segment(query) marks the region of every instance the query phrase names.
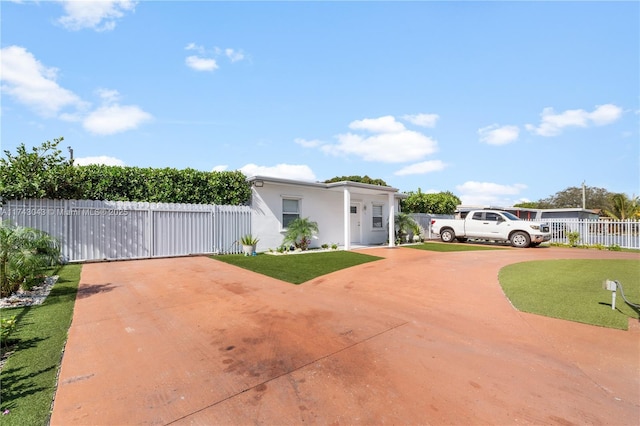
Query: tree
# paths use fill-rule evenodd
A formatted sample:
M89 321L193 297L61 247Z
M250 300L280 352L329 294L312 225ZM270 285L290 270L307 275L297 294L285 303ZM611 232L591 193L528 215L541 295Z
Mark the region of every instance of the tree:
M12 225L6 221L0 223L0 297L6 297L13 293L22 285L28 285L43 269L59 263L60 249L58 241L46 233L36 229Z
M547 198L538 201L539 208L582 208L583 191L583 187L570 187ZM586 186L584 189L586 203L584 208L591 209L612 210L611 197L613 194L603 188L599 188Z
M388 186L384 180L380 179L373 179L366 175L364 176L345 176L335 177L324 181L324 183L328 183L348 181L383 186Z
M307 218L299 218L290 222L287 226L287 230L285 234L283 244L292 244L297 248L304 250L306 250L310 244L312 236L318 232L318 223Z
M536 209L540 208L539 206L539 202L524 202L515 204L514 205L513 207L525 208L532 209Z
M606 215L617 220L624 220L634 218L640 216L640 201L639 197L635 197L629 198L625 193L618 193L611 196L612 210L604 210Z
M461 204L461 200L452 193L448 191L432 194L423 193L419 187L417 192L409 192L407 198L402 201L402 211L410 213L450 214L455 212L457 206Z
M54 199L67 198L77 198L79 187L72 160L66 159L62 156L58 146L64 139L61 137L52 141L47 141L38 147L33 147L31 151L27 150L24 143L18 146L16 156L6 149L4 153L6 158L0 158L0 199L50 198Z

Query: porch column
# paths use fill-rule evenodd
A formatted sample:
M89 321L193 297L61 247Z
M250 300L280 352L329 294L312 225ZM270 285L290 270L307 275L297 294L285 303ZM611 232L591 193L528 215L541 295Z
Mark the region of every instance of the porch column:
M388 194L389 216L389 233L388 237L389 241L389 247L395 247L395 201L393 192Z
M344 195L343 199L344 205L343 213L344 221L344 250L350 250L350 194L349 190L346 186L343 191L343 195Z

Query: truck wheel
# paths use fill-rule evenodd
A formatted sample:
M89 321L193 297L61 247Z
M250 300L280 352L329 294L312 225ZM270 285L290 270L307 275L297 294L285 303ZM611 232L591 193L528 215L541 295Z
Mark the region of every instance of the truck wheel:
M530 238L529 236L526 232L518 231L514 233L513 233L510 238L512 247L523 248L529 247L530 243Z
M441 239L441 241L448 243L452 242L456 239L455 234L453 230L449 228L445 228L447 229L442 230L440 235Z

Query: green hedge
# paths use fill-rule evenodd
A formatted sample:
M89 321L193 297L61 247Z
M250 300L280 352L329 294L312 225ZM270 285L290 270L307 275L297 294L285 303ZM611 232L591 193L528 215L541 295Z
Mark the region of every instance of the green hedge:
M83 199L122 201L133 201L233 205L247 204L250 198L251 191L244 175L240 171L226 172L205 172L192 169L179 170L170 168L162 169L95 165L77 167L76 173L82 188L81 194Z
M245 176L240 171L222 172L207 172L190 169L180 170L169 168L162 169L98 165L74 166L73 160L65 158L58 147L65 138L58 138L28 150L24 144L19 145L15 154L5 150L5 158L0 158L0 200L39 198L58 199L76 199L203 204L232 205L245 205L250 201L251 190Z

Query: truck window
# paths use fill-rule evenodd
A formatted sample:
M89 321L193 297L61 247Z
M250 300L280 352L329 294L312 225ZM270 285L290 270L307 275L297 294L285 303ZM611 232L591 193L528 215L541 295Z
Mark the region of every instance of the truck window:
M482 212L475 212L473 215L472 219L475 220L482 220L482 214L483 216Z
M504 216L511 220L518 221L520 220L520 218L508 212L503 212Z
M486 215L486 220L491 221L498 221L499 215L495 213L491 212L487 212Z

